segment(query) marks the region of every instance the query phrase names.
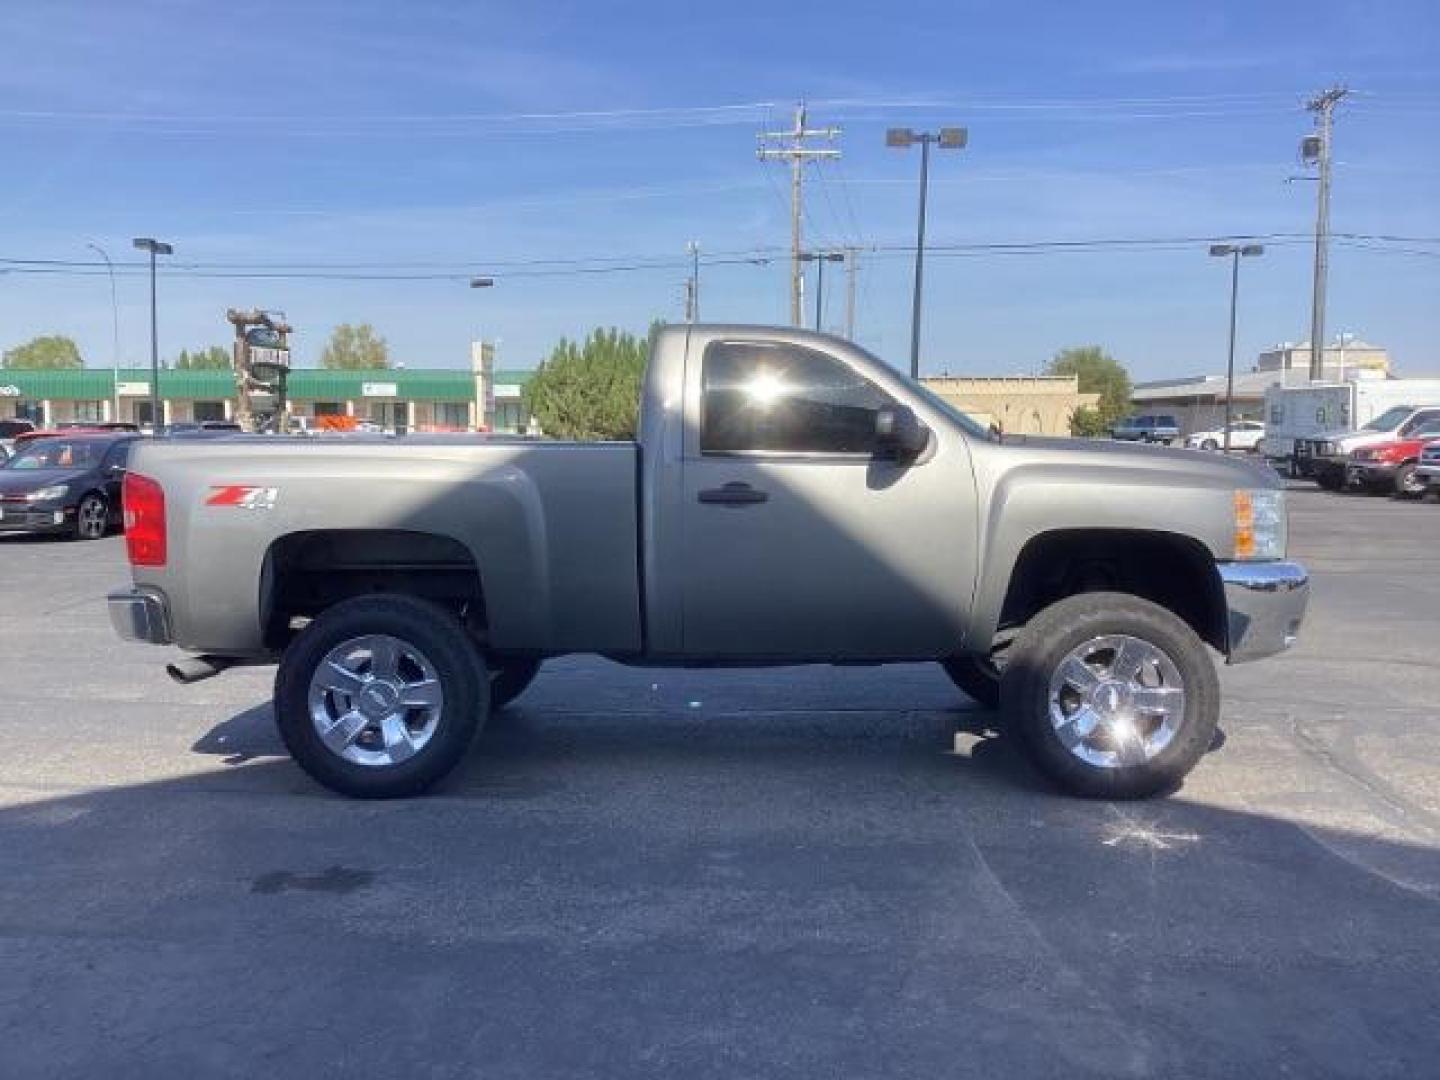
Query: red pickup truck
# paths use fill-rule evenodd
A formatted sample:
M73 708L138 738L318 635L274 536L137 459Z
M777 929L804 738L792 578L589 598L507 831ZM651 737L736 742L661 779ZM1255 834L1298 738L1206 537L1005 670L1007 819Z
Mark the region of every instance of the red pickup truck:
M1440 440L1440 420L1430 420L1406 436L1362 447L1351 453L1346 476L1348 485L1376 491L1389 491L1400 497L1413 498L1424 493L1427 487L1424 479L1414 475L1422 450L1429 444Z

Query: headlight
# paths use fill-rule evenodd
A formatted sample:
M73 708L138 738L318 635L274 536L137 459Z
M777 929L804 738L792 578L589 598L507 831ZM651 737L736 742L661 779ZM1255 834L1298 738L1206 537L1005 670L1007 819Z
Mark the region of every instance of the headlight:
M1284 491L1275 489L1237 490L1234 495L1234 518L1235 558L1243 560L1281 559L1285 556L1287 537L1287 520Z
M59 484L43 488L30 493L29 498L33 501L45 501L62 499L68 492L68 485Z

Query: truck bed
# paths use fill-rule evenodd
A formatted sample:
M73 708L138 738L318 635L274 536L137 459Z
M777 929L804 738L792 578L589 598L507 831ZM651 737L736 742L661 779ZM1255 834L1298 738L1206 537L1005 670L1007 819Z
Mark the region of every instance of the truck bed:
M638 580L637 447L632 443L583 443L467 436L345 437L308 440L244 436L210 440L145 442L132 454L131 471L158 480L165 490L168 543L166 566L135 568L136 583L161 590L169 599L176 640L194 650L266 651L265 583L273 573L276 544L330 531L387 534L390 550L414 533L416 559L437 558L418 534L450 538L451 559L469 559L480 574L493 646L512 650L585 648L637 652L642 646ZM248 504L226 503L227 488L261 489L262 495ZM236 596L255 597L255 581L263 584L254 602L236 605Z

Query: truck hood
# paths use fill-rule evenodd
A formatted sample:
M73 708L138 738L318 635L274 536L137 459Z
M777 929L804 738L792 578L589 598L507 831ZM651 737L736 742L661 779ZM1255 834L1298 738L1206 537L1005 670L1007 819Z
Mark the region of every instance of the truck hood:
M1342 451L1347 452L1361 447L1394 441L1397 437L1395 432L1365 431L1341 431L1321 437L1336 444Z
M1262 488L1283 486L1283 482L1273 470L1262 464L1209 452L1099 439L1028 436L1006 436L1002 441L991 445L1001 463L1013 458L1017 466L1040 462L1052 467L1070 465L1087 468L1166 473L1178 487L1191 483L1206 487Z

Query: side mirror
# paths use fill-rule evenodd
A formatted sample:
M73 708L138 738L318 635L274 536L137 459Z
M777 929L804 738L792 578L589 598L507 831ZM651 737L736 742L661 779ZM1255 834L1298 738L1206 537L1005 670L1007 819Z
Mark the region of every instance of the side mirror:
M929 445L931 431L908 407L898 405L892 408L882 409L876 415L876 457L903 462L913 462Z

